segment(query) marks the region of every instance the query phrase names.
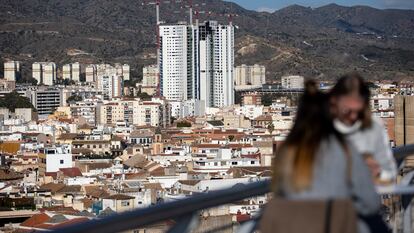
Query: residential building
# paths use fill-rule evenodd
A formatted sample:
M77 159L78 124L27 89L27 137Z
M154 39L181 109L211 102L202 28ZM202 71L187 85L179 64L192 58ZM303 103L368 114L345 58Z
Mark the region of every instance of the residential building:
M199 41L200 55L200 88L200 99L205 101L206 106L211 107L219 107L228 106L234 104L234 83L233 79L234 59L234 29L232 25L221 25L214 21L209 21L199 26L200 42Z
M36 62L32 64L32 77L37 80L37 84L40 85L42 82L42 64L38 62Z
M15 81L19 78L20 78L21 73L21 69L20 62L18 61L8 61L4 63L4 79L8 81Z
M37 80L37 84L40 85L44 85L51 86L55 83L56 79L56 64L53 62L36 62L32 64L32 74L33 78Z
M133 210L135 208L134 203L134 201L135 197L130 196L122 194L115 194L113 195L102 199L102 203L103 209L104 210L108 208L116 212L121 212Z
M71 80L75 82L80 82L80 77L81 67L79 63L77 62L75 63L70 64L71 66Z
M152 101L142 101L138 99L131 99L117 100L100 104L98 104L96 112L96 116L97 124L108 125L115 125L119 122L124 122L129 125L146 126L161 127L165 127L169 125L170 110L169 106L166 101L158 100L154 98Z
M62 90L57 88L40 88L33 90L29 90L29 94L31 101L31 102L36 109L38 113L39 117L44 117L53 113L58 107L62 105Z
M40 150L39 155L39 174L44 176L45 174L50 173L54 173L58 172L60 168L69 168L73 167L72 162L72 158L71 147L68 145L60 145L62 146L44 147L46 148Z
M92 64L86 66L85 71L85 78L87 83L93 83L97 81L97 69L96 65Z
M130 66L127 64L123 64L122 67L123 80L130 80Z
M148 66L144 66L143 69L143 76L142 85L145 86L150 86L154 87L158 86L159 82L158 81L158 69L157 65L150 65Z
M178 101L197 98L197 81L195 69L196 65L195 63L197 59L195 54L196 50L196 43L197 29L193 26L182 24L177 24L173 25L161 25L159 28L160 42L161 46L160 51L160 76L161 94L169 100Z
M169 100L178 101L194 99L199 99L203 101L206 107L222 107L234 104L234 84L233 80L234 58L234 29L232 25L222 25L215 21L209 21L198 26L182 24L164 25L160 25L160 68L161 94Z
M235 71L234 72L235 76L234 80L236 86L255 85L262 85L266 83L265 79L266 73L266 71L265 66L256 64L252 66L247 66L249 65L242 64L242 65L235 67Z
M285 76L281 78L281 84L282 88L289 89L303 89L304 87L304 77L302 76L295 75L293 76Z
M64 81L66 79L71 80L72 78L72 64L66 64L62 66L62 77Z
M395 113L395 142L396 146L402 146L414 143L414 96L396 95L394 99Z
M123 83L122 76L118 75L117 73L117 69L114 67L107 64L102 64L97 66L97 85L98 89L103 91L104 99L106 100L110 100L115 97L121 97L122 95L123 87Z

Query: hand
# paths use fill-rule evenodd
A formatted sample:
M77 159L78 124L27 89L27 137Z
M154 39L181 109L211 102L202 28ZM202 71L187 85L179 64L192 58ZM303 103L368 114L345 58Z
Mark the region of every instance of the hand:
M366 156L365 159L365 161L369 169L374 180L375 181L377 181L380 175L381 171L380 167L377 161L371 156Z

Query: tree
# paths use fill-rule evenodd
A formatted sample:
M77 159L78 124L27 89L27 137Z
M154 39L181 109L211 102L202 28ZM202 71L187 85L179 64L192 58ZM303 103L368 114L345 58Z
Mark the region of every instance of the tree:
M273 101L272 95L270 94L263 94L262 97L261 102L262 100L262 104L265 106L269 106L272 105Z
M137 94L137 98L138 97L143 100L151 100L152 96L149 95L145 92L141 92Z
M228 138L231 143L234 139L236 137L233 135L229 135Z
M81 96L75 94L75 95L70 96L66 101L67 103L74 102L78 102L83 100Z
M273 123L269 123L271 124L268 124L267 128L271 134L273 132L275 127L274 127Z
M35 112L36 110L35 108L32 104L28 98L21 96L18 92L14 91L5 95L4 97L0 98L0 107L8 108L11 112L14 112L16 108L32 108Z
M177 126L178 128L187 127L191 127L192 124L190 122L184 121L180 121L182 122L177 122Z

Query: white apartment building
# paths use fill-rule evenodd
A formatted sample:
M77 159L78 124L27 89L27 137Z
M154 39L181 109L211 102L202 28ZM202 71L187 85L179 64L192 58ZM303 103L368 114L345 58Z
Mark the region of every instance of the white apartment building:
M110 65L106 64L102 64L97 66L97 85L98 89L103 91L104 99L106 100L110 100L115 97L120 97L122 96L123 84L122 76L117 75L117 69L114 67Z
M226 172L228 170L233 167L255 167L260 166L260 162L258 159L248 158L235 158L231 159L208 159L196 161L193 162L193 167L194 171L202 173L222 172Z
M127 64L123 64L122 66L123 80L130 80L130 66Z
M71 117L74 118L80 117L84 118L89 125L93 126L95 125L96 111L98 103L101 103L101 101L97 99L91 99L93 98L89 99L85 99L82 101L71 103L69 106L71 114Z
M194 99L191 100L179 101L170 101L171 109L171 116L177 118L177 119L182 118L196 116L201 116L205 114L205 102L200 100Z
M36 62L32 64L32 76L37 80L38 84L39 85L44 84L42 85L52 86L56 80L56 64L53 62Z
M86 66L85 71L85 78L87 83L93 83L97 81L97 69L96 65L92 64Z
M158 69L157 65L150 65L148 66L144 66L143 69L143 76L142 85L145 86L158 86L159 82L158 81Z
M169 25L160 25L160 68L161 94L169 100L180 101L184 100L197 99L204 101L206 107L222 107L234 104L234 85L233 80L234 58L234 29L232 25L221 25L214 21L209 21L198 26L181 24Z
M61 168L69 168L73 167L72 160L72 156L71 149L70 145L60 145L62 146L47 147L41 150L40 149L39 157L40 161L39 164L39 171L40 175L44 175L46 173L57 172Z
M161 100L154 98L152 101L142 101L139 99L128 99L112 101L97 105L96 116L97 124L106 125L115 125L119 122L123 122L129 125L143 126L166 127L169 123L170 115L170 110L169 106L166 101Z
M71 65L71 69L72 73L71 80L75 81L76 82L80 82L80 77L81 67L79 63L77 62L72 64Z
M62 76L63 80L67 79L71 80L72 78L72 65L70 64L66 64L62 66Z
M52 86L56 80L56 64L52 62L49 63L45 64L44 63L43 70L44 68L43 75L43 84L48 86Z
M21 72L21 68L20 63L19 61L9 61L4 63L4 79L8 81L16 81L17 77L19 76Z
M191 90L193 78L192 72L188 73L188 70L194 66L194 62L191 54L192 50L188 48L192 46L194 42L192 38L195 29L193 26L188 26L184 24L179 24L175 25L160 25L160 42L161 46L160 51L160 65L159 63L160 70L161 94L169 100L179 101L191 98L194 91Z
M37 80L37 84L40 85L42 82L42 64L37 62L36 62L32 64L32 77Z
M234 58L234 27L231 25L221 25L214 21L209 21L199 26L200 34L199 42L200 54L200 88L200 99L205 101L207 107L221 107L234 104L234 84L233 80Z
M293 76L285 76L281 78L281 84L282 88L289 89L303 89L304 87L304 77L302 76L295 75Z
M248 66L248 65L243 64L241 65L236 67L234 72L235 76L234 80L236 86L255 85L262 85L266 83L265 79L266 71L265 66L256 64L252 66Z

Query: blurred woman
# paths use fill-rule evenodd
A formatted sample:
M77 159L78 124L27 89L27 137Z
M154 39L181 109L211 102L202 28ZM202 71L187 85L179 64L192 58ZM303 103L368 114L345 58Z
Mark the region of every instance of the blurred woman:
M392 153L387 133L383 125L379 119L373 118L370 108L370 91L368 87L361 76L355 73L351 73L340 78L337 83L330 92L330 98L331 112L334 118L334 126L357 150L364 158L370 169L373 177L379 182L388 183L395 181L397 174L397 168Z
M380 200L376 192L368 169L362 158L352 146L347 144L343 137L334 127L330 114L327 94L320 92L315 81L307 81L305 85L305 91L299 102L296 119L292 129L281 147L275 160L274 175L273 181L276 195L291 199L352 199L356 210L359 215L368 215L378 212L380 205ZM359 232L369 232L367 227L359 222Z

